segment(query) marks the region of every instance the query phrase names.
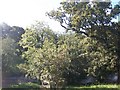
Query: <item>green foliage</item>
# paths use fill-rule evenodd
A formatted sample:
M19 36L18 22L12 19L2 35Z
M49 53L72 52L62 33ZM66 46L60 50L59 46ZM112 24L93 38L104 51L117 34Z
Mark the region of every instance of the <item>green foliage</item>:
M29 76L33 78L37 78L39 80L43 80L42 77L42 76L47 75L51 76L48 78L47 76L47 80L51 81L51 80L57 83L63 79L62 77L62 73L66 70L64 69L67 68L69 64L69 59L67 51L68 48L66 44L60 45L58 45L56 39L56 35L51 31L49 31L49 28L46 28L46 30L44 30L45 28L43 30L43 31L38 32L38 30L37 29L33 30L27 30L26 29L25 34L22 35L22 38L20 42L19 43L23 48L27 48L28 49L24 51L22 55L25 59L25 63L24 64L20 64L18 67L24 71L25 73L26 71L27 76ZM36 44L41 43L41 40L43 40L39 47L36 47Z
M21 34L25 33L24 32L24 29L20 27L15 26L11 27L8 25L4 23L2 24L0 24L0 30L2 34L0 35L1 39L0 38L0 43L2 47L2 52L1 50L2 56L2 66L3 78L6 78L6 76L19 75L20 73L16 65L20 63L21 63L21 59L20 55L21 53L17 51L18 47L20 50L21 48L17 43L20 39L21 38Z
M120 67L119 56L120 58L119 51L120 53L119 45L120 41L119 34L120 36L119 26L118 22L114 22L113 19L115 19L120 13L120 7L119 5L115 5L113 8L111 2L99 2L95 1L91 2L90 1L86 2L68 1L70 2L61 2L61 6L56 10L50 11L52 12L47 13L49 17L59 22L61 26L67 30L71 30L81 35L86 36L89 38L82 39L84 44L82 48L80 48L84 51L83 55L87 60L88 64L87 65L88 69L84 70L90 75L91 74L96 77L96 76L102 79L103 79L103 76L105 76L109 73L114 72L114 73L118 73L118 78L120 75L120 70L119 65ZM102 72L106 72L107 70L107 73L100 73Z
M80 80L86 77L86 75L95 77L98 81L102 81L104 82L108 76L110 74L116 72L116 61L117 57L113 53L108 51L101 43L94 39L77 34L69 34L71 35L67 35L66 34L65 39L60 40L65 43L66 43L69 48L67 52L69 52L69 56L70 60L71 60L70 65L67 70L66 73L66 78L68 78L68 81L72 79L72 83L74 79L75 80L78 80L78 83L79 81L80 83L79 79ZM74 78L70 77L69 79L70 73L72 76L75 75Z
M18 67L17 69L17 64L19 64L21 59L22 58L18 57L18 55L16 53L16 49L17 45L14 40L9 37L2 39L0 42L2 45L2 70L3 68L2 72L3 70L3 75L5 76L9 75L7 76L12 75L16 74L16 76L19 72Z
M63 78L65 74L65 77L74 75L78 76L83 75L83 77L87 75L96 77L99 82L104 81L109 74L112 73L116 73L118 68L119 71L119 66L116 64L119 63L117 52L119 51L118 41L119 41L118 35L119 31L119 27L117 22L113 22L112 19L116 17L120 12L119 11L120 9L119 4L112 8L111 2L79 2L75 2L69 1L71 2L61 2L61 5L56 11L54 10L48 13L47 13L49 17L54 19L58 21L62 27L63 27L67 30L71 30L76 32L79 34L61 35L61 36L57 38L55 34L50 34L44 26L40 23L33 27L34 30L32 30L34 35L30 35L29 32L26 32L26 36L25 34L24 34L20 43L20 44L24 49L24 44L28 45L26 46L27 50L23 53L23 56L27 59L25 64L21 66L24 70L32 76L37 76L40 80L40 76L44 73L48 73L55 77L56 78L58 78L54 76L62 77ZM36 48L36 44L40 43L40 47ZM24 69L23 66L27 67ZM57 79L54 81L58 81ZM26 37L27 34L28 37Z
M69 2L61 2L61 5L56 11L54 10L48 13L47 13L49 17L58 21L62 27L63 27L67 30L72 30L78 33L81 33L91 37L96 37L96 35L100 34L99 38L102 38L102 35L106 35L104 34L102 33L107 31L112 29L112 25L116 24L113 21L112 23L112 19L116 17L120 12L119 13L120 7L119 5L116 5L113 9L111 3L112 2L95 2L93 1L92 3L88 2L83 2L71 1Z
M21 42L19 44L24 48L26 48L31 47L36 45L38 41L37 40L37 32L36 34L35 30L33 30L27 29L23 35L22 36Z
M56 34L45 24L41 22L36 22L35 25L31 25L31 27L27 28L25 32L26 33L22 35L21 43L20 41L19 44L24 48L33 47L34 45L37 49L38 48L42 47L43 43L46 37L47 38L50 40L55 41L56 37Z
M56 42L54 38L54 41L46 37L43 42L42 46L38 48L39 47L35 47L36 43L38 43L37 36L37 32L36 34L34 29L34 34L33 32L31 36L29 33L31 32L27 31L24 33L20 42L21 46L24 47L26 42L27 50L23 52L23 57L25 58L25 62L24 64L20 64L19 67L21 69L29 75L34 78L41 80L41 76L43 76L47 74L51 76L50 77L46 79L51 80L52 77L52 80L57 83L58 81L65 78L66 81L71 82L69 81L74 82L74 80L78 80L77 82L86 77L87 75L96 77L98 80L99 81L104 81L108 74L112 73L116 71L115 63L116 56L110 52L108 52L104 46L96 40L82 35L71 33L73 34L68 34L59 36ZM26 40L30 37L34 39L33 42L31 41L33 43L32 45ZM27 37L23 37L24 35L29 36ZM74 76L76 78L71 78Z

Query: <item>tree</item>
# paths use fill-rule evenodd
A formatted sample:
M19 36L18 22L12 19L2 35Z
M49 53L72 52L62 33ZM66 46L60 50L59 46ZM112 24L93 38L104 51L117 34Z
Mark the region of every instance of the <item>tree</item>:
M64 83L64 77L63 79L62 74L65 70L69 64L69 59L67 50L68 48L66 44L58 45L57 42L56 38L56 34L55 34L48 28L44 27L43 29L33 29L33 28L28 30L28 28L22 36L22 38L19 42L20 46L22 46L25 50L22 55L24 57L25 61L25 63L19 65L19 68L26 72L26 75L32 77L32 78L36 78L41 81L43 82L45 81L43 80L47 80L50 82L54 82L56 85L58 87L60 83ZM44 78L45 75L48 75L45 78L45 79ZM35 46L39 44L39 46Z
M12 27L6 24L7 23L3 23L1 24L0 25L0 30L2 34L0 35L1 39L0 42L2 46L2 68L4 78L5 76L9 76L18 75L20 74L18 67L17 69L17 64L21 63L22 60L21 59L20 54L22 53L18 52L18 49L23 49L17 44L20 39L22 34L24 33L24 29L20 27L14 26Z
M94 39L92 39L89 37L84 36L79 34L67 34L69 35L64 35L64 38L61 39L62 44L65 43L69 48L67 52L69 52L69 56L70 60L71 60L70 65L65 73L67 81L72 83L73 82L75 84L79 84L79 81L80 83L82 79L86 78L87 75L95 77L97 80L97 82L104 82L108 76L109 74L117 72L116 71L116 64L115 59L116 61L116 55L114 53L107 50L106 49L101 43ZM71 74L73 76L73 75L75 76L74 78L71 78Z
M106 48L99 42L95 39L90 38L83 35L72 33L71 34L59 35L60 36L53 38L54 34L50 34L51 36L50 37L52 38L46 37L50 35L49 34L49 33L45 32L43 33L47 33L48 35L45 35L42 43L41 45L36 47L41 40L41 34L36 31L38 30L32 29L27 29L23 35L22 34L22 38L19 43L25 50L22 54L25 60L25 63L21 64L20 64L19 68L23 70L29 77L29 75L34 78L36 78L39 80L44 81L44 79L40 77L42 77L46 75L50 77L48 77L44 78L48 80L48 81L52 81L55 82L58 86L59 82L58 84L59 79L60 81L64 80L70 82L70 81L75 83L79 82L78 78L82 79L86 77L87 75L91 75L97 78L99 82L100 81L103 81L105 77L106 78L108 74L112 72L113 74L116 70L115 65L115 60L116 58L114 54L106 50ZM74 74L75 78L71 79L70 77L72 76L72 78Z
M102 44L95 40L88 37L86 38L85 38L81 41L83 44L83 46L81 47L83 51L84 52L82 57L83 57L88 60L84 61L89 64L88 65L88 66L86 70L85 70L88 74L90 77L91 75L96 78L98 82L104 82L111 73L116 73L116 56L112 51L111 53L108 49L107 51L106 49ZM88 64L83 64L86 65Z
M20 56L19 56L15 53L17 52L16 49L17 45L14 40L9 37L6 38L2 39L1 39L0 43L2 44L2 65L3 77L7 76L18 75L19 73L19 69L17 68L17 64L20 64L21 63L21 59Z
M44 41L46 37L47 38L50 40L54 41L55 44L57 40L57 35L50 29L48 25L44 24L44 22L38 22L38 20L35 24L31 25L32 26L26 29L24 34L22 36L21 42L18 44L22 46L24 50L21 51L20 49L21 52L25 50L25 52L28 48L30 45L30 47L35 46L37 48L38 48L42 47Z
M16 26L12 26L12 27L6 24L7 23L2 23L1 25L0 23L0 28L2 35L0 37L4 38L9 37L15 40L15 42L18 42L20 40L21 36L24 32L24 29L20 27Z
M118 83L120 83L120 78L119 80L120 74L120 61L119 59L120 55L118 53L120 52L119 45L119 26L117 22L113 22L112 20L117 17L117 16L120 12L120 6L118 5L114 5L116 6L112 7L111 2L100 2L94 1L90 2L84 2L70 1L68 2L61 2L61 5L56 11L54 10L48 13L47 13L49 17L58 21L59 23L60 21L60 25L67 30L71 30L91 38L93 38L97 40L103 45L106 50L117 56L118 59L114 59L116 60L116 64L118 76Z

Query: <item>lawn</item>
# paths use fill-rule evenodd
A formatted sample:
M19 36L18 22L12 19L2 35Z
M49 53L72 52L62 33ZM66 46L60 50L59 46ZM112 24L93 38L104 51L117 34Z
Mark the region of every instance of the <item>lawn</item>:
M69 86L61 90L120 90L120 84L119 86L114 84L115 85L110 84L112 85L108 84L110 85L97 85L83 86ZM19 90L17 89L26 90L44 90L39 88L40 86L38 84L32 83L28 82L30 83L26 83L17 85L13 85L9 88L5 88L1 90ZM56 90L58 90L57 88ZM118 89L118 87L119 87L119 88Z
M118 89L118 85L93 85L89 86L83 86L79 87L78 85L78 87L74 87L74 86L67 87L67 90L116 90L120 90L120 88Z

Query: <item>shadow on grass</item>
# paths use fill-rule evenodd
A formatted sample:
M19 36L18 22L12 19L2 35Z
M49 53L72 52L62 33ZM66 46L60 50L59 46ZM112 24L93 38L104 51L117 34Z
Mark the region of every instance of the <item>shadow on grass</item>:
M39 88L41 87L37 84L35 83L27 82L29 83L25 83L16 85L12 85L8 88L3 88L0 90L43 90Z
M4 88L2 89L0 90L42 90L44 89L36 88Z

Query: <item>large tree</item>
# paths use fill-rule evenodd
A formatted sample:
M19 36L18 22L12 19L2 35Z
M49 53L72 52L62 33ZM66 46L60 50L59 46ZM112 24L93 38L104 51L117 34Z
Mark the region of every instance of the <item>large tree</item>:
M6 76L8 76L19 75L20 73L18 68L17 67L17 63L18 65L21 61L20 52L18 52L18 49L22 49L18 44L19 39L20 41L21 36L24 32L24 29L20 27L16 26L10 27L12 26L7 25L6 23L2 23L1 25L0 23L0 28L1 36L0 34L1 40L0 38L0 43L2 47L2 64L3 78Z
M38 28L33 28L33 27L26 30L24 34L23 33L22 38L19 43L25 50L22 55L23 55L24 59L25 59L25 63L19 65L19 68L26 72L26 75L31 77L36 78L41 81L44 82L44 80L48 80L47 81L56 83L56 85L60 85L58 84L64 81L64 77L63 79L62 74L65 70L69 64L66 63L69 63L69 59L68 55L67 50L68 49L66 44L58 45L57 42L56 38L56 34L53 33L49 28L50 27L45 27L41 29L41 24L40 24L36 27ZM38 27L39 25L39 29Z
M51 39L50 37L45 37L42 43L42 45L40 44L38 45L39 41L40 43L41 38L41 34L36 31L38 30L30 28L32 29L27 29L23 35L22 34L22 38L19 43L25 50L22 55L25 59L25 63L22 64L18 67L21 69L28 75L32 76L30 77L35 77L40 80L42 80L41 77L45 75L52 75L53 78L52 79L54 82L58 84L58 81L65 80L69 82L69 84L77 83L82 79L86 77L86 75L91 75L97 78L99 80L97 81L104 80L110 72L115 72L115 60L114 62L115 56L113 55L104 49L106 48L102 46L98 41L94 39L94 40L90 38L83 35L75 34L74 33L70 34L58 35L59 36L54 38L51 35L55 35L54 34L50 34ZM49 32L48 35L44 35L47 36L49 36ZM47 79L50 80L50 77ZM37 44L38 46L36 47ZM73 77L74 75L74 79Z
M116 55L114 55L114 53L107 50L106 49L101 43L94 39L92 39L89 37L84 36L79 34L68 34L63 36L65 37L61 39L62 43L66 43L66 44L69 48L67 52L69 52L69 56L70 60L71 60L70 65L65 73L66 78L69 83L73 82L75 84L80 83L82 79L86 78L87 75L95 77L97 80L97 82L104 82L110 74L116 73ZM74 79L73 77L74 75Z
M79 33L88 37L93 38L99 41L103 45L106 50L117 56L116 62L116 66L118 75L118 83L120 83L120 63L119 57L120 59L119 51L120 53L119 42L120 44L119 36L120 36L119 32L119 27L118 22L114 22L114 20L118 15L120 12L120 7L119 5L115 5L113 8L111 2L105 2L90 1L88 0L88 2L76 2L78 1L61 2L61 6L56 10L50 11L52 12L47 13L49 17L58 21L59 23L60 21L60 25L68 31L69 30L76 31L74 32Z
M2 68L3 78L7 77L8 76L13 76L21 74L20 73L18 67L17 69L17 65L21 63L21 57L17 55L16 51L17 53L16 49L17 47L17 43L15 43L15 41L9 37L6 38L2 39L1 38L0 42L2 45Z

